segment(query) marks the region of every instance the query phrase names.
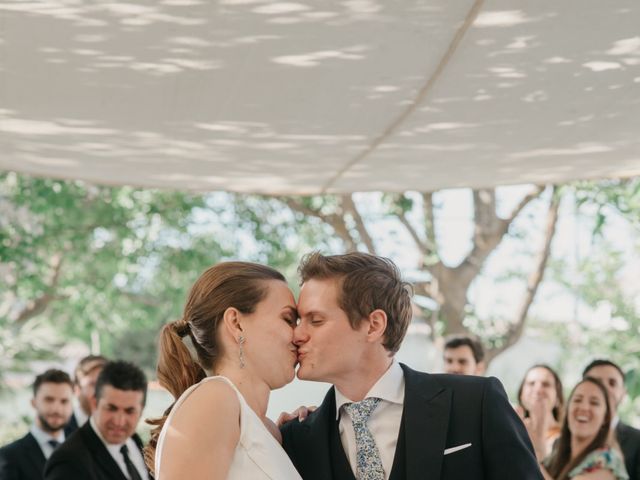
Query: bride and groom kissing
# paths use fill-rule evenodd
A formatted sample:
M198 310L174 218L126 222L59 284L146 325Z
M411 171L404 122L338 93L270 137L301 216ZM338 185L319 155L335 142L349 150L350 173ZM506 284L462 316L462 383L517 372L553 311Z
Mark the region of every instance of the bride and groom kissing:
M159 480L181 479L188 471L189 479L308 479L327 480L444 479L538 480L542 478L525 427L509 403L501 383L494 378L429 374L415 371L394 359L412 317L411 288L401 277L399 270L389 259L362 253L326 256L316 252L306 255L299 267L301 287L297 304L282 274L267 266L244 262L222 262L206 270L191 288L182 318L162 328L157 378L177 400L156 424L145 458ZM294 419L278 427L265 416L270 392L291 382L296 374L302 380L333 383L320 406L302 421Z

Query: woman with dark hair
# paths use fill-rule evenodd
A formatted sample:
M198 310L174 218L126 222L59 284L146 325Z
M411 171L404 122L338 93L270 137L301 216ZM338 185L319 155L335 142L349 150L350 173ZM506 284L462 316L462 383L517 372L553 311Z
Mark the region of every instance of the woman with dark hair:
M518 400L519 406L517 410L526 426L539 460L541 460L549 455L555 442L560 434L560 428L564 406L564 400L562 383L556 372L550 366L543 364L537 364L528 369L520 385L518 392Z
M628 480L622 457L618 450L608 444L609 432L611 421L611 412L606 389L599 380L587 376L575 386L569 398L560 436L551 457L540 467L546 480Z
M292 332L297 320L294 297L281 274L267 266L242 262L225 262L212 267L203 273L191 289L182 318L163 327L160 338L160 351L157 371L160 383L177 399L162 418L147 421L155 426L145 457L157 480L182 480L186 476L191 480L236 479L301 479L295 468L280 445L280 432L266 416L270 391L282 387L293 380L297 354ZM197 355L194 360L184 340L188 337Z

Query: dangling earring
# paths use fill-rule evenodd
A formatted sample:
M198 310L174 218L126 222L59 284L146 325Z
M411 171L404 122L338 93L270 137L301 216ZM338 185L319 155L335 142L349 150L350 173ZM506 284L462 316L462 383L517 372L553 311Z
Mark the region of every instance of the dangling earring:
M239 357L240 367L241 369L245 367L243 345L245 341L245 337L241 334L238 339L239 345Z

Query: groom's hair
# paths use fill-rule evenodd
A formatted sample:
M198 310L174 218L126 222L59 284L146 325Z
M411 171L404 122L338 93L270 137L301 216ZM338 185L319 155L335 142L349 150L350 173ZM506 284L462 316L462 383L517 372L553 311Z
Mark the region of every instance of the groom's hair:
M338 305L347 315L352 328L357 328L363 319L367 318L374 310L381 309L387 314L387 325L384 336L383 346L391 353L397 352L403 340L412 316L412 308L411 299L412 289L409 283L403 281L399 269L390 259L364 253L354 252L342 255L325 256L318 252L312 252L304 257L298 269L302 284L311 279L336 279L339 288Z

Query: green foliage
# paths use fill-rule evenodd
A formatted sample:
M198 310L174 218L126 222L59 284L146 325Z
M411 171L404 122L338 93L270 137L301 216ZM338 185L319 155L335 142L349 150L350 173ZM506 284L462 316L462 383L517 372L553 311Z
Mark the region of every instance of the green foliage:
M631 398L640 397L640 346L637 341L640 336L640 311L637 299L640 291L633 280L635 276L627 267L628 257L603 239L598 237L590 255L582 259L574 269L565 259L556 259L550 266L551 276L569 292L575 296L580 305L592 311L607 312L602 319L589 320L579 319L568 328L564 325L550 325L546 327L548 335L566 345L571 352L572 348L578 348L590 354L608 358L621 365L627 374L627 389Z
M210 211L205 197L175 192L137 189L129 187L100 187L81 182L34 178L13 173L2 173L0 178L0 324L2 371L23 367L27 361L49 355L71 339L78 339L89 346L92 334L98 333L102 352L108 356L133 355L135 350L155 351L153 332L163 323L178 316L188 288L203 269L229 255L229 251L198 223L196 214ZM151 357L142 359L146 368L153 368ZM126 348L126 338L136 338L137 343Z
M247 241L255 251L251 252L254 259L279 269L294 285L297 277L296 269L302 254L315 250L321 250L325 252L341 251L342 246L339 241L333 239L331 229L319 219L289 209L283 199L253 195L234 195L233 200L234 216L229 225L237 234L244 234ZM298 199L306 207L329 214L336 205L335 196L316 196L314 197L302 197Z
M611 212L616 212L626 219L632 225L640 231L640 176L628 179L619 179L596 182L576 182L572 187L575 193L576 202L579 207L588 206L596 206L594 234L601 234Z

